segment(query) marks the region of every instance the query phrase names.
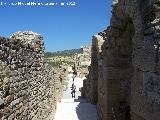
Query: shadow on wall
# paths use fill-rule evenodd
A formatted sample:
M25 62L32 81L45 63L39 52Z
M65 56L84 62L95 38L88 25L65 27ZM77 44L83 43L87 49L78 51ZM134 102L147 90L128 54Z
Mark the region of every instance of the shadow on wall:
M76 112L79 120L97 120L98 119L97 116L96 106L89 103L84 99L80 97L79 98L74 100L74 102L81 102L77 105L76 110Z

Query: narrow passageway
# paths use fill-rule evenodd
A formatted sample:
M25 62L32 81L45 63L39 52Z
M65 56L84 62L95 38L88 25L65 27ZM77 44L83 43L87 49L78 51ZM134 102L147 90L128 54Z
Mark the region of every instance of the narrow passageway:
M62 97L61 103L58 103L57 112L56 110L55 119L53 120L97 120L97 115L96 106L89 103L85 100L86 99L81 98L81 94L79 90L79 88L83 86L83 78L76 78L74 82L76 86L76 97L74 98L72 98L71 93L71 88L70 88L72 84L72 74L69 74L68 77L69 78L69 82L67 90L65 91L64 92L63 99Z

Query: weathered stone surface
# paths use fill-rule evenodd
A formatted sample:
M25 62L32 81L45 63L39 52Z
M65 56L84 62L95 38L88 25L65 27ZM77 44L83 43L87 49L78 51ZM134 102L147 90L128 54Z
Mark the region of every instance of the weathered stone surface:
M4 104L4 100L0 98L0 106Z
M159 9L160 7L159 0L144 0L146 1L138 0L113 0L113 5L111 23L107 30L99 33L98 40L102 39L105 41L99 46L98 44L92 43L91 64L87 78L84 82L84 86L82 90L83 96L93 103L93 100L97 105L98 112L100 119L105 120L160 120L160 106L159 102L160 98L159 88L160 74L160 33L160 13ZM101 48L100 52L97 48Z
M67 71L63 68L54 69L45 62L43 57L44 55L44 50L43 37L39 34L29 31L25 32L18 32L12 35L9 39L0 36L0 120L10 120L14 119L21 120L52 120L56 107L57 102L60 101L62 95L63 89L63 84L66 77Z
M77 54L77 53L73 56L74 62L75 60L75 65L78 78L79 77L85 77L88 73L88 67L91 63L91 46L87 45L89 46L83 46L81 47L82 51L82 53Z

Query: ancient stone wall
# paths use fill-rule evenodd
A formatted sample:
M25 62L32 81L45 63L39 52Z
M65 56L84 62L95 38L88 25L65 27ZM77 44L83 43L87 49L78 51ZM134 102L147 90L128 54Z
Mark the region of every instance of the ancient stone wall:
M86 92L88 91L92 91L92 86L98 86L97 93L97 104L98 112L100 119L105 120L160 120L160 96L159 92L160 70L160 49L159 51L160 43L160 36L159 32L160 24L160 15L159 11L160 5L160 0L119 0L114 2L111 21L110 26L103 34L98 34L105 40L101 48L103 50L100 52L95 49L92 54L94 54L93 58L95 59L91 58L92 62L95 60L94 64L91 64L91 69L87 79L84 82L83 95L92 102L93 95L92 92ZM93 79L96 76L98 82L94 82ZM95 44L91 45L95 47ZM102 57L96 57L100 55Z
M97 90L101 88L98 88L98 84L102 84L101 81L98 81L101 76L98 72L99 70L103 71L101 70L102 64L102 58L101 51L102 53L101 47L104 41L104 38L102 36L98 35L94 35L92 39L91 55L91 65L92 66L88 67L89 73L86 77L88 78L85 80L84 81L84 85L85 95L90 96L90 99L89 100L93 103L97 103L98 92L97 94ZM102 33L98 33L101 34L105 32L100 32ZM98 83L99 82L101 83Z
M14 34L9 38L0 37L0 119L3 120L48 120L53 119L57 101L59 101L63 90L62 85L63 87L63 82L65 78L66 71L63 69L55 70L47 64L45 62L43 59L44 53L43 39L41 35L31 32L19 32Z
M82 46L81 49L82 49L82 53L80 54L76 54L74 55L74 59L76 63L76 66L89 66L91 63L91 46Z
M88 73L88 66L90 66L91 62L91 46L82 46L81 49L82 49L82 53L80 54L75 54L74 56L75 66L76 64L77 76L80 77L85 77Z

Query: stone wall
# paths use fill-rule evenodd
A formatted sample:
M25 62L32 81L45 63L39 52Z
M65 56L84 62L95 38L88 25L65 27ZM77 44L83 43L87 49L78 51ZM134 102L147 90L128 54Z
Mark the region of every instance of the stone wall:
M82 46L81 49L82 49L82 53L80 54L75 54L74 57L75 62L76 66L89 66L91 63L91 46Z
M88 73L88 66L90 66L91 62L91 46L82 46L81 49L82 49L82 53L80 54L75 54L74 56L75 66L76 64L77 76L80 77L85 77Z
M91 48L95 48L92 52L90 72L87 79L84 82L83 94L89 101L93 102L93 98L97 98L94 101L97 105L98 112L100 119L105 120L160 120L160 96L159 92L160 84L160 51L159 53L160 42L159 38L160 38L159 30L160 26L160 15L159 11L160 5L160 0L119 0L114 2L111 21L110 26L107 30L99 33L98 41L104 40L104 42L100 48L98 44L93 43ZM92 91L97 94L96 96Z
M60 68L59 70L55 70L47 64L45 62L43 58L44 54L43 38L41 35L28 31L30 32L18 32L14 34L9 38L0 37L0 119L3 120L48 120L53 119L55 110L56 109L56 105L59 100L63 90L63 82L65 78L66 73L65 69Z
M74 58L76 65L77 66L89 66L91 63L91 46L82 46L81 49L82 49L82 53L80 54L76 54L75 53Z
M86 77L87 77L86 81L85 79L84 82L85 93L84 91L85 94L81 94L83 95L94 104L97 103L98 93L97 94L98 90L98 89L102 89L100 88L98 88L98 84L102 84L102 82L100 81L98 81L101 76L102 75L98 74L98 71L102 71L101 69L102 65L102 61L99 59L102 59L101 51L102 53L101 47L104 41L104 40L103 36L98 35L94 35L92 40L91 55L91 66L88 67L89 73ZM102 32L98 34L102 34L105 32Z

